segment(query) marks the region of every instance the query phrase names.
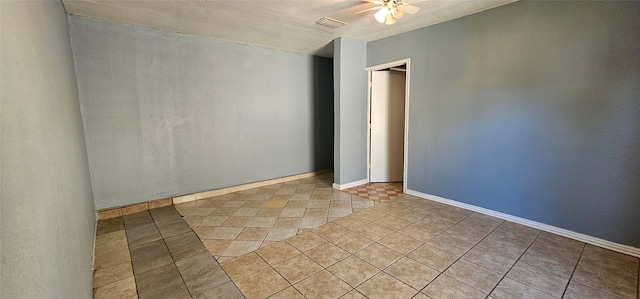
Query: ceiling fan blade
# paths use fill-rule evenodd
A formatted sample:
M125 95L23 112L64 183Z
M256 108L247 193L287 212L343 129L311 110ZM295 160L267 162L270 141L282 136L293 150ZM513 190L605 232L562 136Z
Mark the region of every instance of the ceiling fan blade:
M370 11L375 10L382 8L382 6L376 6L378 7L374 7L367 9L356 12L353 14L358 14Z
M414 14L418 12L420 9L420 7L408 4L403 4L405 5L401 5L400 7L404 13L410 14Z

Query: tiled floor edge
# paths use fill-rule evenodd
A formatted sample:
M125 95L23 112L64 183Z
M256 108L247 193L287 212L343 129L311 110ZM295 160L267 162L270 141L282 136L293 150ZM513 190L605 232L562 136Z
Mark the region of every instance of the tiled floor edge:
M407 188L406 194L438 202L484 214L523 225L559 235L565 237L621 253L640 258L640 248L638 248L606 240L583 234L546 224L515 216L477 206L468 204L445 198L408 189Z
M114 218L132 214L141 212L156 208L172 205L174 200L171 198L167 198L165 199L155 200L147 202L141 203L115 208L108 209L97 211L97 220L101 220Z
M120 207L97 211L97 220L103 220L141 212L148 210L165 206L179 204L220 195L256 188L279 183L283 183L300 179L308 178L331 172L331 170L320 170L289 176L245 184L223 188L180 196L176 197L157 200Z
M316 171L310 172L289 176L277 178L261 181L229 187L208 191L173 198L173 204L178 204L187 202L226 194L256 188L262 187L274 184L283 183L296 180L317 176L326 173L330 172L330 170L325 170L321 171Z

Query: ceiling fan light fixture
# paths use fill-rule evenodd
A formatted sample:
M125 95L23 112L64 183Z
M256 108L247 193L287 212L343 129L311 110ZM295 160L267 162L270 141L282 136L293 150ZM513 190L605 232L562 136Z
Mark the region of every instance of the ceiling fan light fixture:
M406 14L412 15L417 13L420 9L420 7L408 4L403 2L403 0L363 0L365 1L375 3L381 6L372 7L355 13L356 14L377 10L374 15L374 19L378 22L388 25L394 24Z
M401 19L404 15L403 11L398 8L399 7L394 7L391 12L391 14L394 18L399 19Z
M397 22L396 18L391 14L387 14L386 19L384 23L387 25L391 25Z
M379 10L379 11L374 14L374 18L375 18L377 22L381 23L385 23L387 18L390 14L390 13L389 9L385 6Z

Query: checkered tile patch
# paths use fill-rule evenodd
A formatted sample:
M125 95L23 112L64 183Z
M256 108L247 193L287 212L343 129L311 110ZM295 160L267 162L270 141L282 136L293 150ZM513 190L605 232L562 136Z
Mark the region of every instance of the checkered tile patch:
M359 186L350 188L343 191L356 196L372 200L378 202L386 201L395 198L400 194L402 194L402 183L371 183Z

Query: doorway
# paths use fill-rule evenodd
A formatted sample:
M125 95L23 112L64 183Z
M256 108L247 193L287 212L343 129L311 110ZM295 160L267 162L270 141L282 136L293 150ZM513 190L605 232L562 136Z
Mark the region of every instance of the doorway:
M394 185L402 184L402 192L406 191L406 187L403 183L406 179L408 106L409 92L410 60L406 59L367 68L369 77L368 124L368 182L373 183L394 183Z

